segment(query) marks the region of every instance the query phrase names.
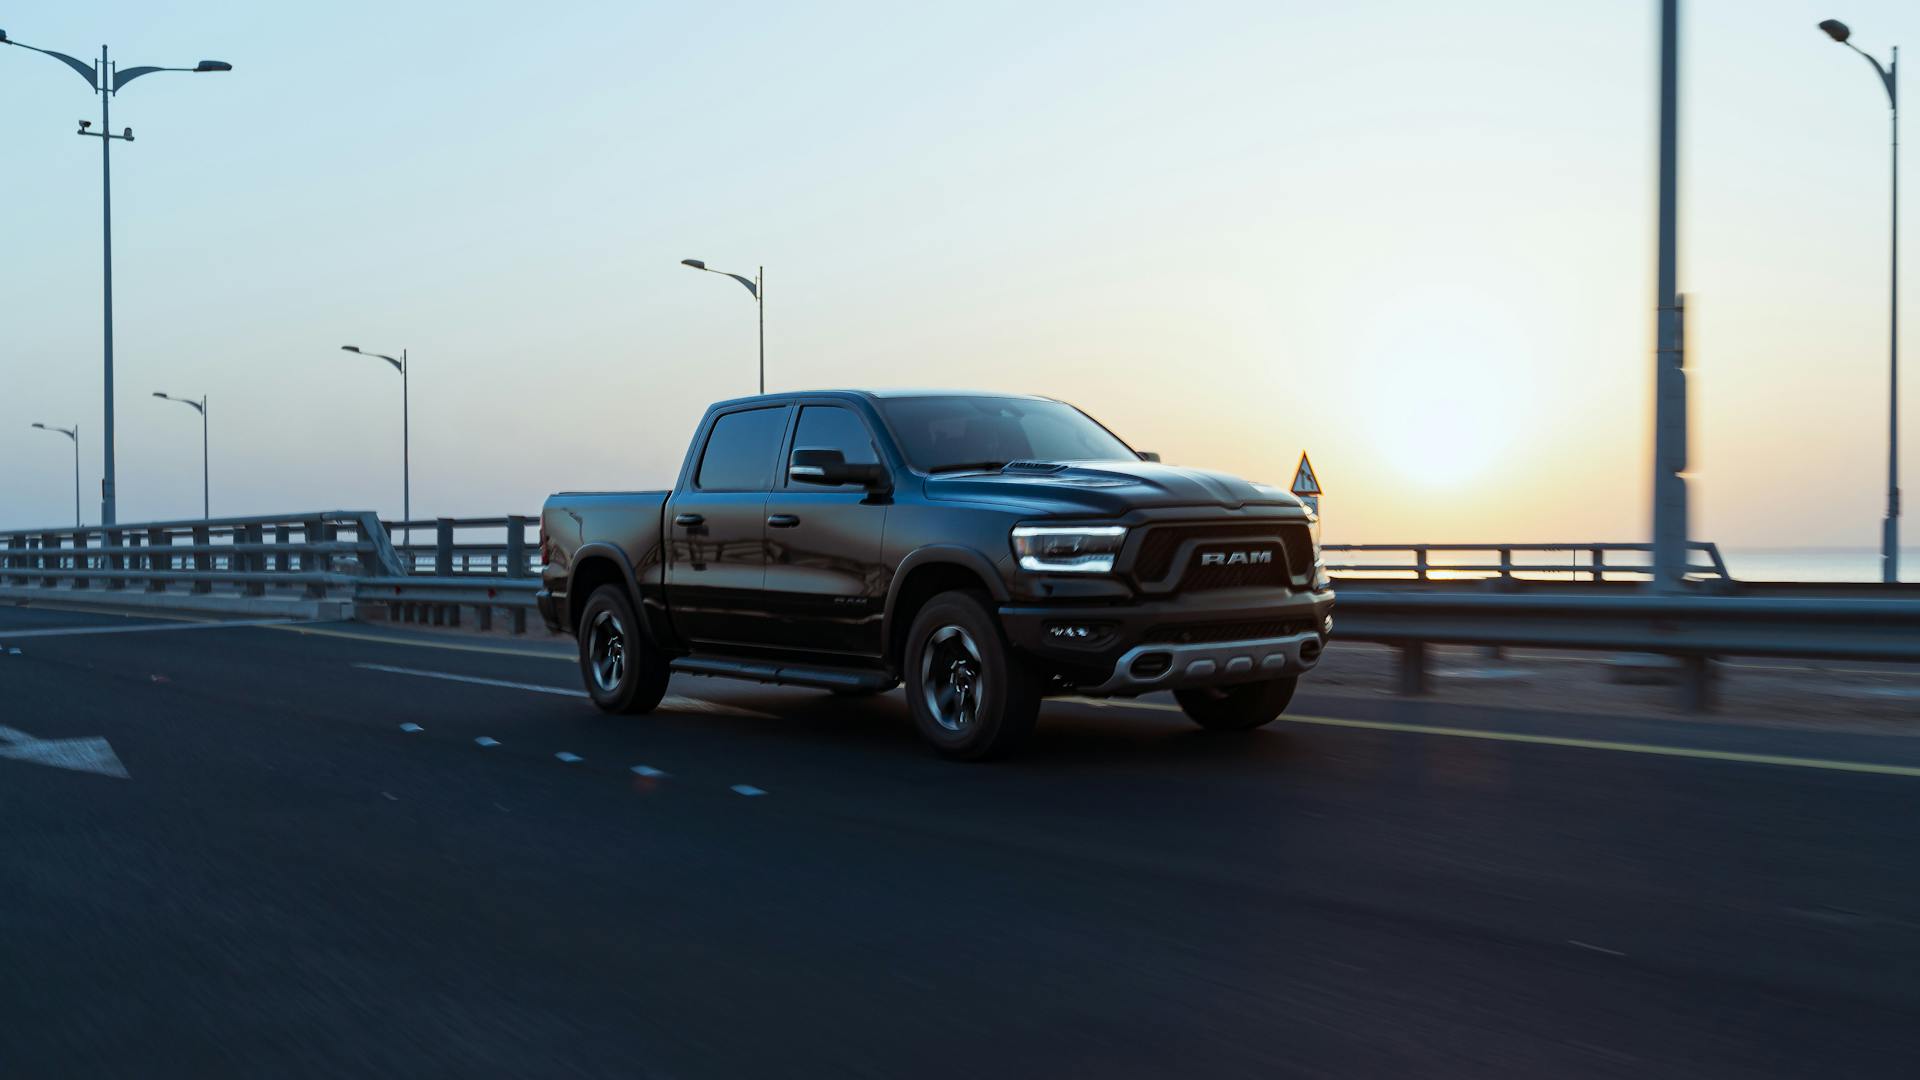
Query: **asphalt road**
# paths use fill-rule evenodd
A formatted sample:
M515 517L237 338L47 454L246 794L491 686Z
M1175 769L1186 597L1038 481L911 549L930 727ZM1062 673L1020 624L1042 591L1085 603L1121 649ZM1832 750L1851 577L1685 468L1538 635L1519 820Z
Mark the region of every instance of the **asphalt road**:
M1300 696L1297 721L1245 736L1202 735L1167 705L1050 704L1026 756L985 767L943 763L920 750L897 694L868 701L686 678L660 715L616 720L592 711L568 662L504 640L433 640L358 627L216 626L37 608L0 609L0 1049L0 1076L1232 1077L1237 1076L1912 1076L1920 1028L1920 741Z

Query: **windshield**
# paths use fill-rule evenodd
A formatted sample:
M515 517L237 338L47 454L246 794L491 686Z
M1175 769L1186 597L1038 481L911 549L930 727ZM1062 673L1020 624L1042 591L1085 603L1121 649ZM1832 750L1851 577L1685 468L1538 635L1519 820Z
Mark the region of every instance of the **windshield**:
M1019 460L1058 461L1090 461L1137 460L1137 456L1126 444L1074 407L1057 401L1018 398L945 396L880 400L877 404L895 434L910 465L923 472L996 469L1009 462Z

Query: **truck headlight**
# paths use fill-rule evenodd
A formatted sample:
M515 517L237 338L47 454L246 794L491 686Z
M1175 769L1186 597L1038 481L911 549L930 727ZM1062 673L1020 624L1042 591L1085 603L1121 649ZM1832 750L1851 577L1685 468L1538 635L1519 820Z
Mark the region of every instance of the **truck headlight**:
M1313 588L1317 591L1325 590L1332 585L1326 568L1324 551L1321 539L1322 533L1320 516L1309 510L1309 523L1314 564L1313 569Z
M1050 573L1110 573L1126 536L1127 527L1117 526L1017 526L1011 532L1011 543L1018 564L1023 570Z

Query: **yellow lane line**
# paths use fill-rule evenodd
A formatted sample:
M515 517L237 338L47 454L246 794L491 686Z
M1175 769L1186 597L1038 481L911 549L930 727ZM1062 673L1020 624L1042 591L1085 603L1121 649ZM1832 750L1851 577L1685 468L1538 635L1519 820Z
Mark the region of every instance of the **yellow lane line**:
M1920 778L1920 767L1911 766L1693 748L1432 725L1300 715L1282 715L1279 722L1303 725L1518 743L1690 759ZM1152 702L1102 702L1095 699L1071 698L1066 700L1106 707L1181 712L1178 706Z
M1910 777L1920 777L1920 767L1681 747L1427 725L1305 716L1281 716L1281 721L1316 726L1373 730L1542 745L1692 759Z

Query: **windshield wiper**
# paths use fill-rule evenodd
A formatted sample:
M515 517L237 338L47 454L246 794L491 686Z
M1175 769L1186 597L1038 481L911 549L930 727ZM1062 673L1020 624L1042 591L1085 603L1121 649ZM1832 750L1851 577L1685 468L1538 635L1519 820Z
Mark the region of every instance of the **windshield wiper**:
M958 463L939 466L929 470L929 474L938 474L956 472L996 471L1001 469L1008 463L1001 460L990 460L970 463Z

